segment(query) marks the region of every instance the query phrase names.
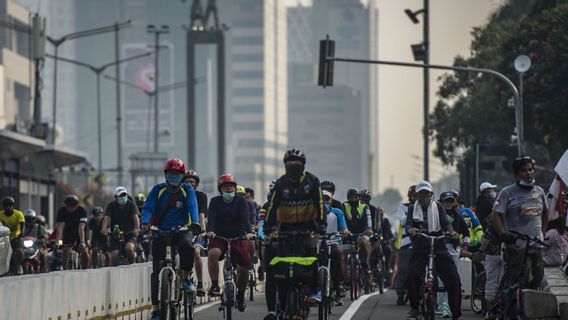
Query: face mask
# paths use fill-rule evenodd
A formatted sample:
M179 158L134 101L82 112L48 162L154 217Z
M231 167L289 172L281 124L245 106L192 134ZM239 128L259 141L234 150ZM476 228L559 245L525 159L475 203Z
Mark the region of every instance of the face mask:
M183 177L183 175L179 174L177 175L166 175L166 181L170 186L174 186L176 187L180 185L182 181Z
M304 165L302 164L286 164L285 167L286 175L291 178L295 180L299 179L304 171Z
M331 204L325 203L324 206L326 210L326 211L330 211L331 209Z
M224 200L230 201L231 200L235 197L235 193L234 192L230 193L227 193L223 192L222 195Z
M423 207L425 207L429 206L432 199L432 196L419 196L418 199L419 204Z
M5 207L4 212L6 215L11 215L13 211L14 210L10 208L6 208Z
M490 199L495 200L497 195L497 193L493 190L489 190L487 194Z
M122 197L117 197L117 201L119 205L124 205L126 204L128 200L127 196L120 196Z
M517 184L521 189L526 190L532 190L532 187L533 189L535 183L535 179L534 179L531 181L526 181L521 179L521 180L517 182Z
M360 201L349 201L349 204L352 206L358 206L359 202Z

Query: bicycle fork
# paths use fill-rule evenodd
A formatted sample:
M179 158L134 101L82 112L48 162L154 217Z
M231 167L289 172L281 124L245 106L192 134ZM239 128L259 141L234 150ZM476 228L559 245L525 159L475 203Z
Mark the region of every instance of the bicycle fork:
M175 271L171 266L173 262L171 258L171 252L172 254L171 246L166 246L166 258L165 265L161 269L158 276L158 288L162 288L162 281L164 272L170 273L170 277L169 277L171 284L169 288L170 292L169 296L170 300L168 303L178 301L180 292L177 289L177 283L180 283L181 280ZM160 302L162 299L161 294L161 290L158 291L158 298Z

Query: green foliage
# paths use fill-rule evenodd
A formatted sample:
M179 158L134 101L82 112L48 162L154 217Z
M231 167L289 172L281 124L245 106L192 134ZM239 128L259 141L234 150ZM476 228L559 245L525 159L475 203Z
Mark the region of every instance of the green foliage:
M532 59L532 67L524 76L524 121L525 145L528 153L539 152L533 156L541 163L558 160L568 144L568 135L562 133L568 122L568 10L567 5L552 1L512 1L497 12L486 26L474 28L472 32L471 58L455 57L454 66L469 66L493 69L503 73L517 85L519 80L512 63L517 55L526 54ZM459 164L465 151L473 149L476 143L491 144L509 143L515 126L515 113L513 108L507 107L507 102L512 96L512 92L504 83L492 76L461 72L442 76L443 83L438 92L439 99L430 117L431 129L429 133L436 143L434 154L446 164Z

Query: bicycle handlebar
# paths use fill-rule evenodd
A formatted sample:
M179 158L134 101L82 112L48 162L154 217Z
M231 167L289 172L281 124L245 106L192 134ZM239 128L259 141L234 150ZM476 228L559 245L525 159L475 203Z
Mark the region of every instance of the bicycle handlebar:
M452 237L451 236L450 233L443 233L442 235L438 236L432 236L422 232L416 233L417 236L421 236L429 240L435 239L433 240L439 240Z
M510 229L509 232L515 235L517 238L518 239L529 242L527 244L531 242L531 241L544 246L546 247L550 247L549 245L545 243L537 237L532 237L528 235Z

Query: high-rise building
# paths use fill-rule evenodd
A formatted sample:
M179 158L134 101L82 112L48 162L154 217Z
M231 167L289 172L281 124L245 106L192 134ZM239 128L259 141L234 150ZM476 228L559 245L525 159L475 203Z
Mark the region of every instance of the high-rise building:
M287 98L287 31L286 8L283 0L245 0L239 1L225 0L219 2L220 20L228 25L230 29L226 34L227 80L228 134L230 146L228 160L229 167L241 184L253 187L260 196L266 194L269 183L283 173L282 158L288 145Z
M378 97L377 70L375 66L363 64L335 63L334 78L334 86L324 89L317 87L314 75L316 74L319 50L319 41L327 35L336 42L336 56L366 59L378 59L377 39L378 33L378 9L374 0L368 1L367 5L363 5L360 0L314 0L311 7L302 6L288 8L289 54L291 62L289 66L295 80L290 82L289 131L289 144L305 148L310 159L323 159L329 156L329 150L320 146L333 147L340 155L343 148L351 149L351 154L347 160L327 161L316 169L328 173L319 177L339 182L337 191L341 193L351 186L365 187L377 191L378 185L378 156ZM328 129L335 131L341 128L342 134L330 142L329 136L321 132L315 135L310 135L314 128L307 128L301 119L307 117L307 111L327 117L332 125ZM342 176L345 171L349 171L349 179ZM340 99L339 94L347 94L346 98ZM308 135L311 141L305 140Z

